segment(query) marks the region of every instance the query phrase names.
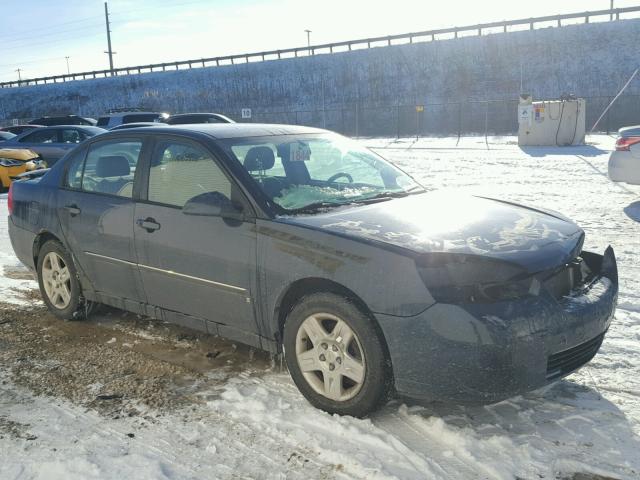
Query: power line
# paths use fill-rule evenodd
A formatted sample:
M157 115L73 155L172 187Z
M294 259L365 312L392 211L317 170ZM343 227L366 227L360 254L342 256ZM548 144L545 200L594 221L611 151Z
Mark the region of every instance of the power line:
M101 31L83 35L73 35L73 37L62 37L55 39L47 40L43 41L41 40L34 42L24 43L20 44L20 47L30 47L42 45L53 45L58 44L62 42L67 42L70 38L77 39L83 39L96 37L104 35ZM18 56L17 51L14 49L11 53Z
M182 7L187 5L200 4L211 4L211 0L192 0L182 1L169 0L163 5L165 6L164 10L170 10L176 8ZM127 15L131 13L142 12L140 11L158 10L157 2L160 0L156 0L153 6L147 7L128 9L126 13L121 13L115 12L111 13L112 18L114 16L122 17ZM161 3L161 7L163 6Z
M92 17L88 17L85 19L78 19L77 21L65 22L58 24L41 27L38 27L37 37L43 36L43 32L48 32L57 30L61 29L62 32L72 30L77 27L70 29L65 26L74 23L87 23L96 24L96 20L92 20L92 22L87 22L87 18L88 19L100 18L102 16L96 16ZM4 42L22 38L32 38L35 36L34 33L21 33L17 35L11 34L7 34L0 36L0 41ZM62 33L60 32L52 32L55 33Z
M13 63L0 64L0 67L9 67L29 64L46 62L47 61L59 60L63 58L64 57L48 57L46 58L40 58L27 60Z
M1 42L4 47L8 45L14 44L22 46L25 39L40 39L43 37L52 37L65 36L68 34L88 30L95 30L99 25L90 25L86 26L80 27L59 32L53 32L42 34L38 34L37 37L32 35L27 37L19 38L3 41ZM48 40L46 40L42 43L48 43Z

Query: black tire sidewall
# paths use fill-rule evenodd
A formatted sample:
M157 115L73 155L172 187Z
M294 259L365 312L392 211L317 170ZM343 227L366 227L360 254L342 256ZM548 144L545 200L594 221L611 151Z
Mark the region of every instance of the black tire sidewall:
M63 246L57 240L48 240L41 248L38 254L37 276L40 290L43 300L52 314L60 318L68 320L79 319L83 303L80 286L75 266L71 256ZM63 260L69 270L70 275L71 297L69 305L64 309L60 309L54 306L49 299L44 288L42 276L42 265L47 254L53 252L58 254Z
M296 304L287 317L284 330L283 342L285 351L285 358L290 373L296 385L308 401L316 407L331 413L361 417L371 413L388 398L392 378L390 366L382 340L371 318L346 297L330 293L317 293L305 297ZM310 315L322 312L332 314L344 320L355 333L361 345L365 359L365 379L361 388L357 395L351 399L341 402L334 401L317 393L308 383L299 367L296 356L296 337L300 326Z

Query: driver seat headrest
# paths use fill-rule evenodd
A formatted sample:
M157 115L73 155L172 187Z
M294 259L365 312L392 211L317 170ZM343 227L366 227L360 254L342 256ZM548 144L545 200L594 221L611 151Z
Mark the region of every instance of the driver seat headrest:
M257 146L252 148L246 153L243 165L247 171L251 172L268 170L274 167L275 161L274 151L270 147L264 146Z

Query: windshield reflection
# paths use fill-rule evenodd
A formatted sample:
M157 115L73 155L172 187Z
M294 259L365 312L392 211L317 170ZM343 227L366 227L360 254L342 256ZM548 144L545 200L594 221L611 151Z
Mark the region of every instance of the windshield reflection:
M364 203L424 192L424 188L405 173L376 154L339 135L287 135L244 139L233 139L228 142L228 150L240 162L266 195L286 212L297 213L355 203Z

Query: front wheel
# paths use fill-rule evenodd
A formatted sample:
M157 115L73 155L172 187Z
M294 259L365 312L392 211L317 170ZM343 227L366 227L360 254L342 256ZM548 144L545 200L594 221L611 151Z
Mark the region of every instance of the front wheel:
M287 318L284 331L285 358L292 377L300 391L314 406L328 412L361 417L372 412L387 398L390 389L391 377L389 365L381 339L370 318L347 298L329 293L318 293L303 298L293 309Z
M71 256L59 242L54 240L49 240L41 247L38 257L37 273L40 290L44 301L51 312L59 318L68 319L76 319L81 318L85 304L76 272Z

